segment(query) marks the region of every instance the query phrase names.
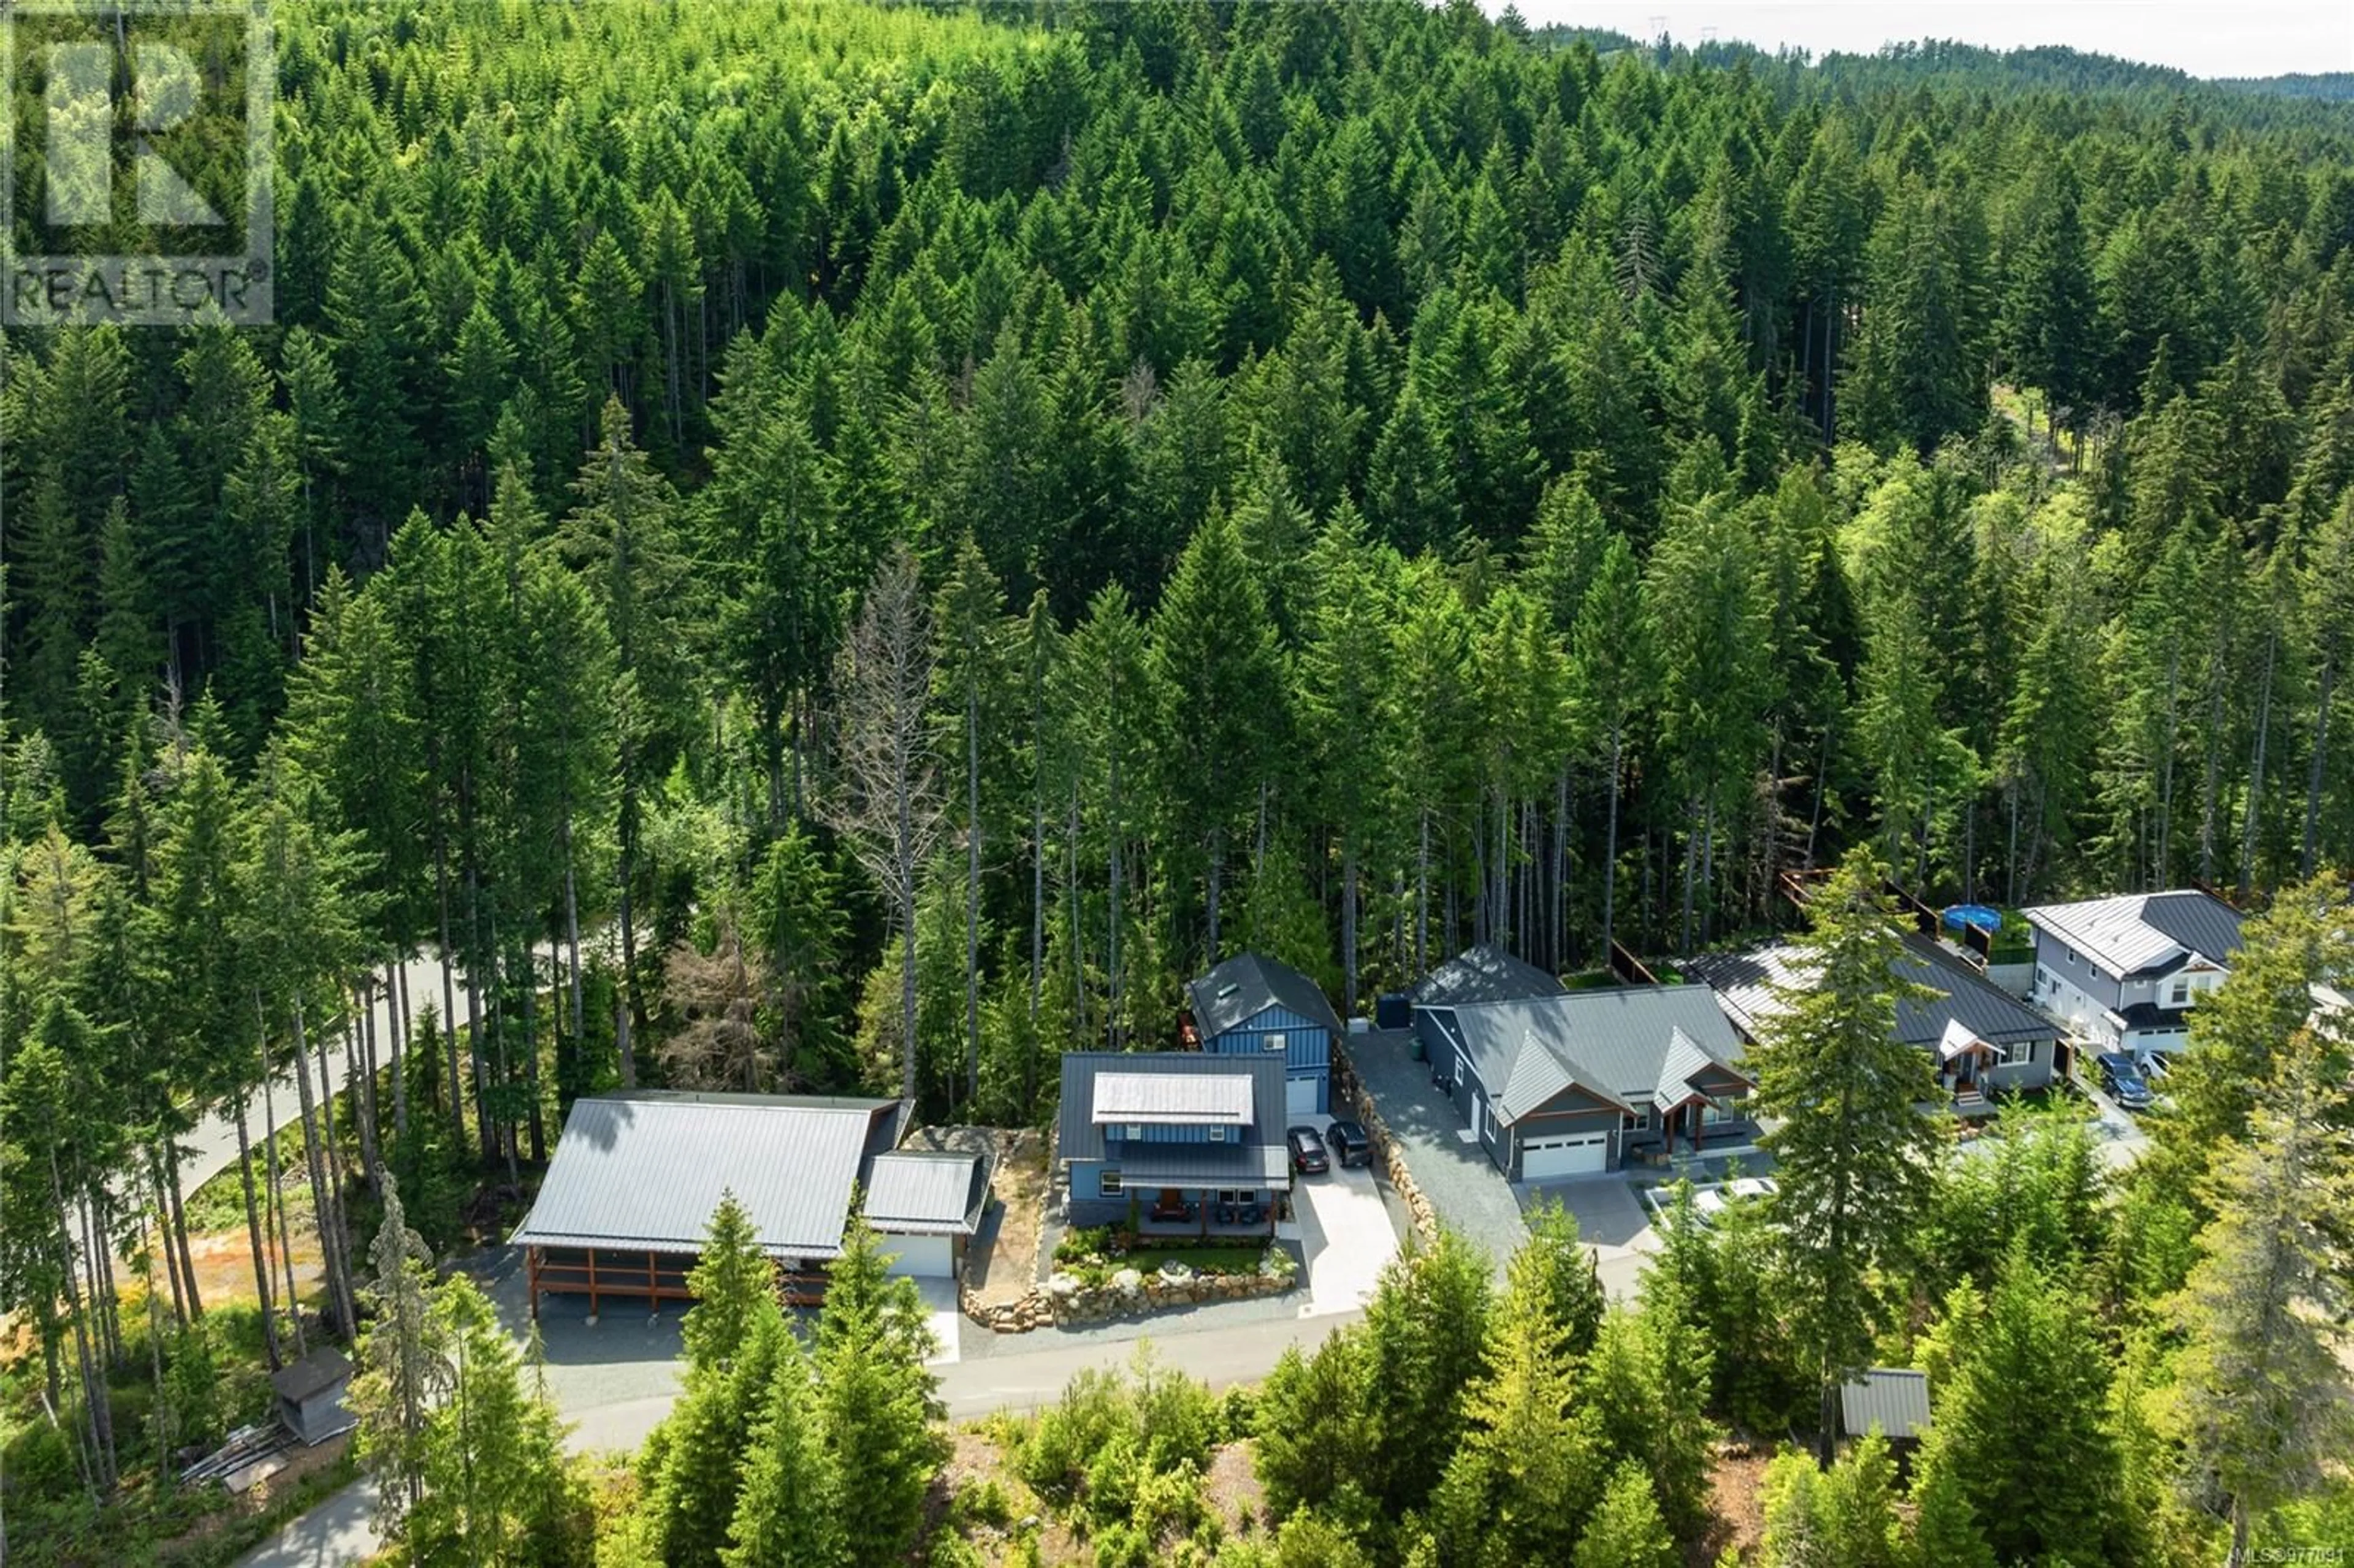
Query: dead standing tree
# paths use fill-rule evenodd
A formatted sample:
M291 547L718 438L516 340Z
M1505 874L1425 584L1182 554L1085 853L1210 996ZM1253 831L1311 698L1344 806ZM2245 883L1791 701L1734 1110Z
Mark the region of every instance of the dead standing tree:
M927 706L933 677L932 625L917 561L902 543L879 566L840 658L837 680L838 775L825 800L825 814L882 890L902 942L902 1097L912 1101L916 1093L917 981L915 942L917 876L940 834L944 806Z

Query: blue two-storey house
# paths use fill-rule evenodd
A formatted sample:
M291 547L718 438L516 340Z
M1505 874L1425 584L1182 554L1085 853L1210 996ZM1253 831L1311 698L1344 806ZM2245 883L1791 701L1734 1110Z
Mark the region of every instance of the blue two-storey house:
M1331 1113L1330 1075L1335 1037L1343 1032L1341 1019L1316 982L1294 968L1253 953L1243 953L1222 963L1187 986L1194 1040L1204 1053L1225 1056L1280 1056L1286 1071L1280 1113L1293 1123L1310 1124Z
M1284 1063L1275 1054L1241 1058L1191 1053L1073 1052L1063 1054L1056 1153L1066 1175L1068 1223L1079 1227L1135 1222L1139 1230L1205 1233L1271 1232L1280 1195L1291 1187L1283 1116Z

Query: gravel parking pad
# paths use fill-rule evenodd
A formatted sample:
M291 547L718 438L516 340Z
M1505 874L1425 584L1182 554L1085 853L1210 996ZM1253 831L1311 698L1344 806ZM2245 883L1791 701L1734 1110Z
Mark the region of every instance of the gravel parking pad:
M1411 1034L1403 1031L1378 1031L1351 1035L1347 1047L1359 1080L1397 1144L1415 1183L1441 1221L1489 1252L1500 1277L1507 1262L1528 1234L1511 1186L1478 1145L1462 1140L1463 1124L1447 1097L1430 1084L1428 1063L1411 1056Z

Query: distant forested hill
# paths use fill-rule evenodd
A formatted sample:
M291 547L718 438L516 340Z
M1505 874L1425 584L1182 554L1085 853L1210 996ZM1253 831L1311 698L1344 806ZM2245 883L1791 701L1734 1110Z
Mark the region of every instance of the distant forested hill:
M1573 969L1606 944L1683 949L1775 917L1781 875L1867 842L1925 895L2009 899L2200 880L2254 889L2354 853L2354 132L2337 105L2232 93L2110 59L1933 46L1821 64L1532 45L1467 4L680 5L296 0L281 5L276 324L5 334L5 841L51 910L105 906L129 953L10 938L11 994L71 993L139 1057L122 1094L236 1092L260 988L446 945L462 962L475 1118L510 1149L580 1087L614 1079L915 1087L928 1113L1034 1118L1055 1045L1166 1038L1182 977L1246 945L1310 966L1353 1009L1474 938ZM337 936L289 959L263 825L309 822ZM899 957L913 939L917 1007L903 1012Z

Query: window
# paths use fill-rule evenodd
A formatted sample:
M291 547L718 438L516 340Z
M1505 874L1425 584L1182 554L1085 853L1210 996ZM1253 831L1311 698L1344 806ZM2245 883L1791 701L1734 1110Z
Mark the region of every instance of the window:
M2062 951L2066 961L2072 963L2076 962L2077 955L2073 948L2063 945Z
M1106 1196L1119 1195L1123 1191L1121 1173L1118 1168L1107 1167L1100 1171L1099 1191Z
M2178 973L2170 981L2168 996L2168 1005L2176 1008L2187 1006L2190 1001L2192 981L2189 975Z
M1285 1035L1280 1033L1269 1033L1263 1035L1263 1049L1269 1052L1281 1052L1285 1050L1287 1044Z
M1142 1124L1128 1124L1124 1129L1124 1138L1132 1140L1142 1140L1145 1129Z
M1464 1079L1464 1066L1462 1057L1458 1054L1453 1060L1453 1083L1458 1088L1462 1086Z
M1702 1126L1714 1126L1745 1119L1745 1107L1740 1098L1728 1098L1722 1100L1710 1100L1703 1102L1701 1113Z
M1227 1141L1229 1129L1223 1126L1208 1128L1208 1140L1214 1143L1222 1143Z

